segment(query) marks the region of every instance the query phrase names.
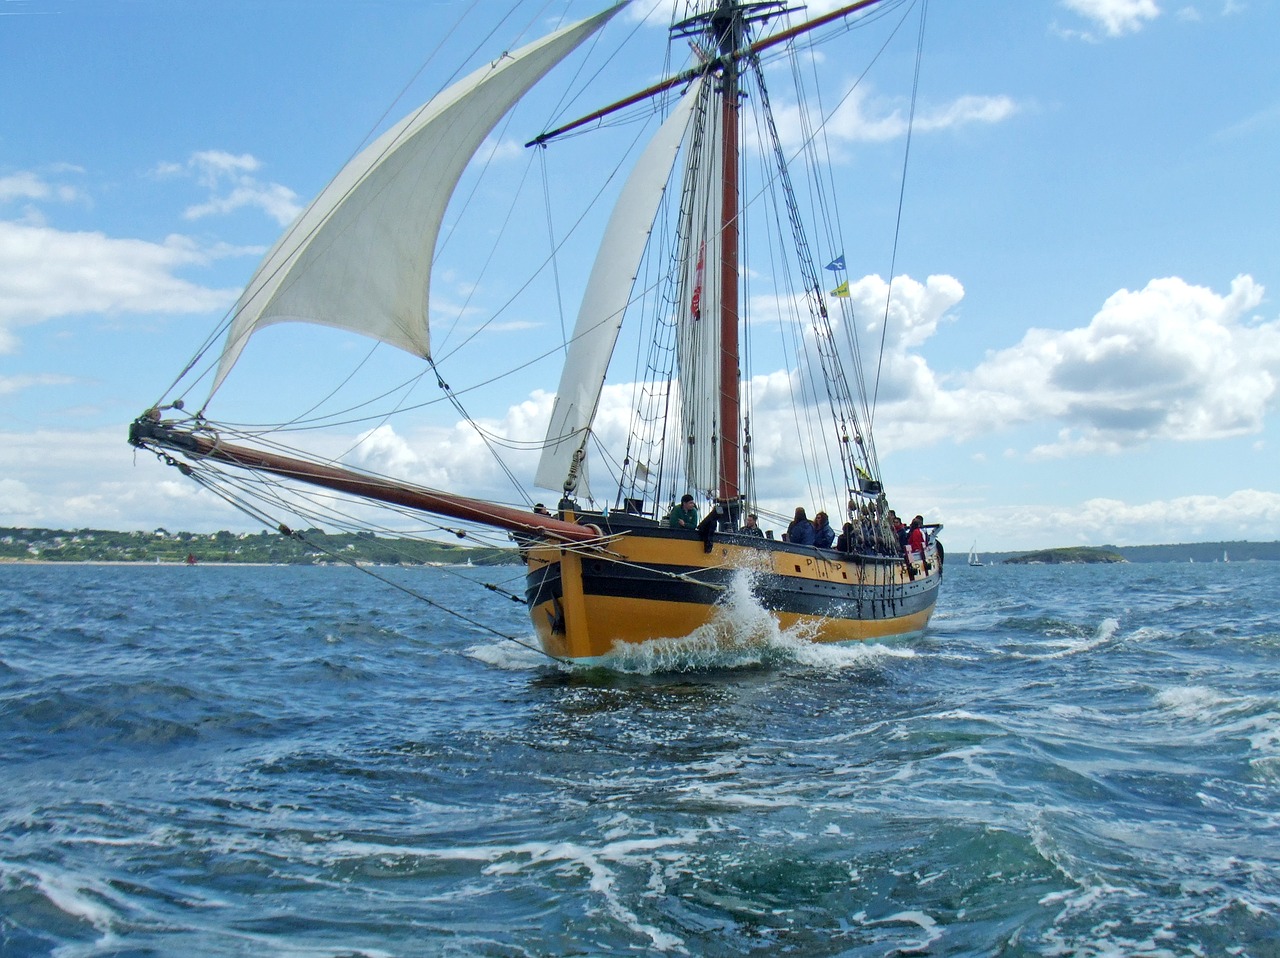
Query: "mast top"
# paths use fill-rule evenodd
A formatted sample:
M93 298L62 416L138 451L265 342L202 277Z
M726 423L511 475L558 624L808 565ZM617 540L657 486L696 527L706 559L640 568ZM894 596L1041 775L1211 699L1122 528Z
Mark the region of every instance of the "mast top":
M672 39L711 35L716 41L722 56L730 56L737 51L736 43L740 42L744 34L741 28L749 23L767 21L773 17L803 10L803 6L791 7L783 0L759 0L755 2L741 2L737 0L719 0L715 7L675 23L670 29ZM732 39L736 44L726 49L726 43Z
M540 134L526 143L526 147L543 146L551 140L685 83L724 67L728 64L771 48L815 29L882 2L884 0L859 0L742 47L747 35L745 25L804 10L804 6L788 6L784 0L719 0L715 8L682 20L671 27L672 39L710 35L716 39L718 53L697 66L681 72L580 118Z

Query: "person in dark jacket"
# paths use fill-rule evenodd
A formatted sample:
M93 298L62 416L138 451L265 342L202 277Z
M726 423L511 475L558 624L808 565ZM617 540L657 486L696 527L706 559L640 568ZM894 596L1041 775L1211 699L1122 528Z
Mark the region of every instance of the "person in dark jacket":
M820 548L831 548L835 539L835 533L829 523L829 519L825 511L820 511L815 514L813 522L814 536L814 545Z
M750 513L745 516L744 524L740 531L740 534L750 536L764 538L764 531L759 527L758 523L757 514Z
M788 527L785 539L793 544L808 545L813 545L815 533L813 523L809 520L803 507L797 507L794 518Z

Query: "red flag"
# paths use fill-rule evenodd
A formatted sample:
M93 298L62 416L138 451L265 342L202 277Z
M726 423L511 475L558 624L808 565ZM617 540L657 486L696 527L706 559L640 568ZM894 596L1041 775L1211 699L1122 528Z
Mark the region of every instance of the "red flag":
M705 239L701 245L695 271L695 284L691 301L691 311L694 319L699 321L700 315L704 273L705 251Z

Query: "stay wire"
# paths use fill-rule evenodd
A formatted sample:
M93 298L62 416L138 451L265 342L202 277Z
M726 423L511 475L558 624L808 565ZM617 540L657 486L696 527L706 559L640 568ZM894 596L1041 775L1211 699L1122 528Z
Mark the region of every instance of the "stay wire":
M903 158L896 219L881 335L881 340L868 424L869 431L873 427L889 321L894 275L901 231L903 210L905 202L906 182L923 57L928 0L921 0L919 24L917 38L916 57L909 114Z
M494 628L489 625L427 597L418 591L378 573L371 567L358 565L353 559L348 559L318 543L308 540L304 533L296 532L281 524L278 528L280 532L339 561L341 561L383 583L440 611L445 612L468 624L514 643L530 651L536 652L562 665L573 665L571 661L558 657L522 639ZM497 592L501 590L491 584L483 584L485 588ZM516 597L507 596L515 601L520 601Z

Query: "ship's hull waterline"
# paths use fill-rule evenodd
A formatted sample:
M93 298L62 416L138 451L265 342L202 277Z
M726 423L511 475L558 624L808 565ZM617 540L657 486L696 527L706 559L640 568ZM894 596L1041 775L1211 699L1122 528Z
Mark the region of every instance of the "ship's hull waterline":
M828 643L914 637L924 631L935 606L943 562L931 548L927 570L918 563L911 571L902 557L846 555L829 550L731 534L712 534L710 547L695 533L663 528L651 523L626 522L621 528L606 517L590 516L589 521L616 535L602 549L526 539L523 550L527 564L526 595L532 623L545 652L558 658L581 662L601 659L617 651L656 640L684 638L713 623L733 588L735 579L746 572L748 589L783 630L794 630L809 641Z

